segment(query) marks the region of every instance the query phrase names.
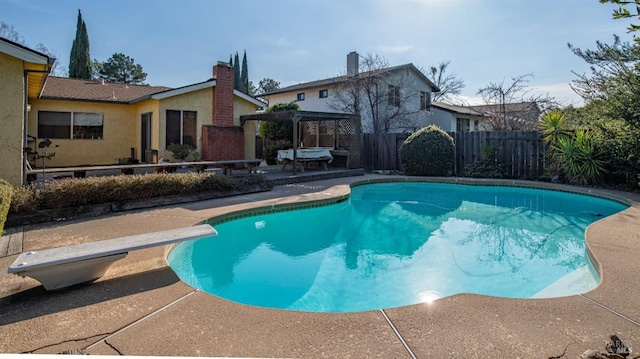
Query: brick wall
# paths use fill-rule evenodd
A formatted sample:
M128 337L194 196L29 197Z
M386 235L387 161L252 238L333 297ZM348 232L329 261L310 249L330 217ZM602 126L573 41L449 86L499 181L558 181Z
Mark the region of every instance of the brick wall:
M216 86L212 87L213 95L213 99L212 124L215 126L233 126L233 104L234 74L234 70L228 63L218 62L218 64L213 67L213 75L216 80Z
M244 159L244 128L233 125L234 75L233 68L228 64L223 62L219 62L213 68L213 75L216 80L216 86L213 87L213 98L212 125L205 125L202 129L202 159L207 161L236 160Z
M206 161L235 160L244 159L244 131L242 127L203 126L202 130L203 136L203 155L202 159Z

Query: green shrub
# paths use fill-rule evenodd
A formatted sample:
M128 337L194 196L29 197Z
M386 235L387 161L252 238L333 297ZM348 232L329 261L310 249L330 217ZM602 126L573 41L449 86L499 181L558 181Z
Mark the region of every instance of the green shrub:
M13 188L6 180L0 179L0 237L3 233L4 229L4 225L7 218L7 214L9 210L12 196Z
M504 178L505 174L504 165L496 159L497 147L494 145L482 147L482 156L481 160L471 164L466 164L464 170L464 176L475 178Z
M258 131L261 138L273 140L283 140L292 141L293 135L293 125L292 121L260 121L258 125ZM293 110L297 111L301 109L293 100L293 102L276 104L269 107L264 112L268 113Z
M405 140L400 149L401 162L406 175L425 176L443 176L450 175L453 167L454 155L454 145L452 137L435 125L430 125L412 134Z
M193 146L189 144L182 144L172 143L167 146L167 151L171 152L175 160L185 160L196 148Z
M279 150L290 149L292 146L289 144L284 144L282 145L275 145L265 146L263 150L263 155L267 165L275 165L277 162L277 154Z
M569 137L560 139L558 143L558 156L560 168L567 177L571 183L584 184L592 184L598 181L599 177L606 172L606 162L603 155L596 147L595 142L587 131L580 130L576 132L575 137Z
M254 184L265 184L264 176L251 176L238 178L211 174L188 173L182 174L163 174L77 178L52 182L42 189L31 186L17 187L13 194L10 210L13 213L28 213L44 209L55 209L122 201L139 200L172 195L190 195L205 192L221 192L242 189Z

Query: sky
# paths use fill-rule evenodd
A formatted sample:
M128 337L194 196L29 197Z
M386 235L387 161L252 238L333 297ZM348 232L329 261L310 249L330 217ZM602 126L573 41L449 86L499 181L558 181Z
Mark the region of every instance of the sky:
M134 59L148 75L146 81L150 85L179 87L207 80L212 77L212 67L219 61L228 61L231 54L247 52L249 78L256 86L261 79L270 78L280 82L281 87L346 74L346 55L353 50L363 56L368 53L382 56L391 66L412 63L423 71L444 61L451 61L447 72L456 74L466 85L456 103L481 104L477 90L492 83L510 83L512 78L532 73L527 86L530 95L550 95L564 105L580 106L582 102L569 86L578 74L589 73L589 66L569 50L568 43L582 49L594 49L597 41L611 43L616 33L624 40L633 39L626 29L632 19L612 20L612 4L600 4L598 0L115 0L104 1L84 0L0 0L0 20L12 26L24 39L26 45L33 48L41 43L54 53L61 69L68 69L70 48L76 31L77 12L80 8L89 33L91 58L104 62L115 53L123 53Z

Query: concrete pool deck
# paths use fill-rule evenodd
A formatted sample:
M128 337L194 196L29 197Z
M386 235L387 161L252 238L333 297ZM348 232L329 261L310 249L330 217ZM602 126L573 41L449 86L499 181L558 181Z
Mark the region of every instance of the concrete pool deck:
M234 303L196 290L180 281L165 263L165 248L159 247L132 252L114 265L104 277L90 285L83 285L56 292L46 292L35 280L7 274L6 269L18 255L0 258L0 341L0 353L56 353L79 348L92 355L132 355L234 357L342 357L346 358L379 357L389 358L498 357L544 358L557 357L575 358L587 350L604 351L609 335L616 334L638 354L640 345L640 195L584 188L585 192L631 199L635 205L624 211L598 221L587 229L587 243L600 268L602 282L595 290L581 295L550 299L510 299L464 294L443 298L431 303L383 310L340 314L295 312L252 307ZM24 250L34 250L189 226L216 215L255 207L324 199L349 193L347 183L395 176L366 175L362 176L276 186L273 191L106 215L99 217L28 226L23 229ZM513 183L526 185L532 182L477 180L488 184ZM580 188L540 183L534 184L551 188Z

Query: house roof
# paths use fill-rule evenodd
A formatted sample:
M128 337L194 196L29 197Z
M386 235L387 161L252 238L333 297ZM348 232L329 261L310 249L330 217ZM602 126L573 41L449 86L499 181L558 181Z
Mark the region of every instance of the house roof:
M475 110L473 106L462 106L449 104L438 102L433 102L431 106L453 113L481 116L482 114L476 110Z
M170 90L170 87L159 86L137 85L129 84L104 82L97 80L90 80L55 77L51 76L47 81L41 96L42 99L68 100L117 103L131 103L141 98L164 91Z
M516 103L504 103L504 110L508 112L515 112L536 111L541 112L536 102L520 102ZM486 113L495 113L502 112L502 104L489 104L485 105L480 105L468 106L479 112Z
M28 77L28 97L36 97L40 95L46 80L53 66L55 59L43 53L36 51L18 43L5 39L0 37L0 52L16 58L24 62L24 69Z
M344 75L302 83L297 84L261 94L257 96L267 96L276 94L289 92L324 86L334 85L342 83L348 80L350 76ZM369 76L373 74L378 75L385 75L408 69L413 71L424 81L431 87L434 92L438 92L441 90L418 69L411 63L407 64L389 67L381 69L364 72L354 76Z
M75 79L59 77L49 77L41 96L42 99L80 101L101 102L127 104L135 103L150 98L158 100L191 92L206 88L214 87L216 84L216 79L210 79L204 82L189 85L177 88L173 88L162 86L139 85L118 83L105 82L98 80L91 80ZM256 99L237 90L234 90L234 95L242 98L258 106L266 106L266 104Z

